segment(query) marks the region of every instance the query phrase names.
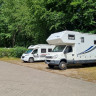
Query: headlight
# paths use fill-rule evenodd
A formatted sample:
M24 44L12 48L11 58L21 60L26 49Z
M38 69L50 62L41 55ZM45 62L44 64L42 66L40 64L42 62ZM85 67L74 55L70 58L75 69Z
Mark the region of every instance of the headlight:
M53 58L55 59L59 56L57 55L53 56Z

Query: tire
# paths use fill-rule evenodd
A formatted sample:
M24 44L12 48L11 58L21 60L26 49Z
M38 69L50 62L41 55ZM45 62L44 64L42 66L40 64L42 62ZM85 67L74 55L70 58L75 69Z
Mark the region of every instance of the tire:
M66 70L67 68L67 64L63 61L61 61L59 65L59 69L62 70Z
M52 65L48 64L48 67L52 69L54 68L54 65Z
M32 58L29 58L29 61L27 62L32 63L34 62L34 58L30 57Z

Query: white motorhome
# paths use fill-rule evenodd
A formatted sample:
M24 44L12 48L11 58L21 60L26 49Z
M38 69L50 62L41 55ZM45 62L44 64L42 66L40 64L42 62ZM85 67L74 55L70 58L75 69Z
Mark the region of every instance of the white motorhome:
M43 44L40 44L36 45L32 45L28 47L28 51L26 51L23 55L22 53L21 60L23 60L25 63L26 61L31 63L32 62L37 61L41 61L45 60L45 56L50 52L52 51L52 49L56 46L53 45Z
M61 68L62 70L67 68L67 64L75 64L80 63L78 64L92 63L96 63L96 36L95 34L91 34L83 33L72 31L66 31L68 30L52 34L48 37L47 42L50 44L52 44L56 45L56 46L50 54L46 55L46 58L45 63L47 63L50 68L53 68L55 66L59 66L60 70Z

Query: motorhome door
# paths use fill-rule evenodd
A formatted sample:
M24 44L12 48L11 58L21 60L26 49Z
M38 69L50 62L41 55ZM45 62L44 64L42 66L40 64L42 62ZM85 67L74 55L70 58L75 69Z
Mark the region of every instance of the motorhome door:
M73 46L67 46L64 52L65 56L65 58L66 58L68 63L73 63L74 61L74 57Z
M32 53L35 59L39 57L38 54L38 49L35 49Z

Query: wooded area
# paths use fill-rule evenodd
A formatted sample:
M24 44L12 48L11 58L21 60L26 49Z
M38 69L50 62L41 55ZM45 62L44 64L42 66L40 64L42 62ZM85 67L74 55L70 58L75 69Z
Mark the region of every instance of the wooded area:
M83 32L92 33L96 34L96 0L0 0L0 47L6 47L23 46L27 47L27 46L40 43L46 43L46 38L52 33L61 31L66 30L72 30Z

